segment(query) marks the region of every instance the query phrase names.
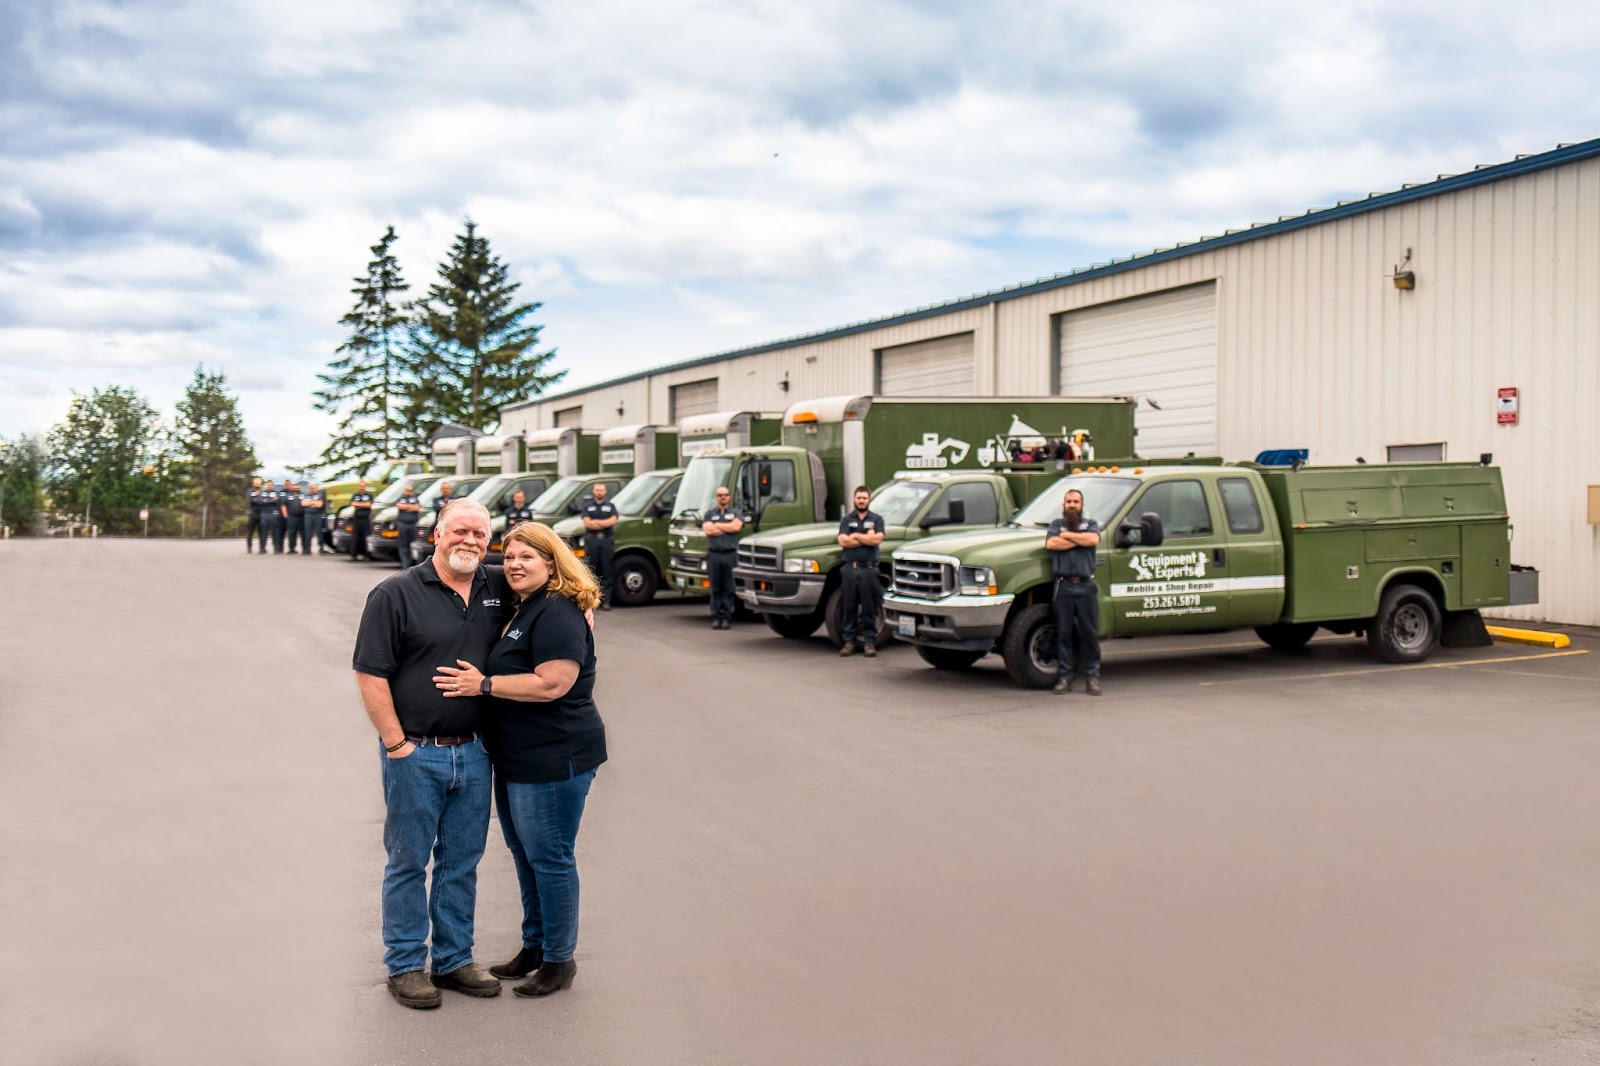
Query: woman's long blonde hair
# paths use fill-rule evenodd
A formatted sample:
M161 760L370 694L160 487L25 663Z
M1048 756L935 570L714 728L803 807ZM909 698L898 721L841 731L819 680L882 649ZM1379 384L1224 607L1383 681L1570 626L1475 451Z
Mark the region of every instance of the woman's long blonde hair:
M545 586L546 590L566 597L582 610L591 610L599 604L600 596L598 585L588 568L550 527L540 523L526 522L517 525L504 536L502 546L507 551L512 543L525 544L542 556L551 570L551 576Z

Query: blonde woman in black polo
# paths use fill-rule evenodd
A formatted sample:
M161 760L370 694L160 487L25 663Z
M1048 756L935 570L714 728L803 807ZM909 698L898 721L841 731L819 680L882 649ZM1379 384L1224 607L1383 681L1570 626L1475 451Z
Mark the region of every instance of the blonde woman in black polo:
M440 684L463 682L462 689L486 694L483 738L493 764L495 807L518 875L524 912L521 949L511 961L489 970L504 979L530 978L512 989L518 996L544 996L568 987L576 974L575 952L578 930L579 884L574 847L587 795L598 766L606 760L605 728L592 698L596 661L590 615L601 595L589 570L547 525L523 522L505 533L503 573L517 601L515 614L492 649L481 672L470 666L450 670Z

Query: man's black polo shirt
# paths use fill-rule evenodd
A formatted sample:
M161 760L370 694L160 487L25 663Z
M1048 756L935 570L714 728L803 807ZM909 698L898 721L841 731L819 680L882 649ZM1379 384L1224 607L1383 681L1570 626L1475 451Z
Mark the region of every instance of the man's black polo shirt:
M601 521L618 517L618 513L614 504L609 500L603 503L597 502L590 498L581 509L581 515L589 520ZM604 538L611 538L614 534L614 526L598 529L586 529L586 536Z
M439 666L456 666L459 659L482 669L497 638L511 594L499 567L480 567L474 577L470 598L466 603L441 578L430 562L396 573L377 585L368 596L353 655L353 668L358 672L388 679L400 725L407 734L427 736L463 736L480 731L480 696L445 698L432 682Z

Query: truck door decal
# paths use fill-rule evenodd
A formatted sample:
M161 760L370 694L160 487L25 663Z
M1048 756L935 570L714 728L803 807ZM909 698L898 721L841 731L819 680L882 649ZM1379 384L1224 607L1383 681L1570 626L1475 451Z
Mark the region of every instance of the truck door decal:
M1134 581L1111 585L1112 600L1133 601L1118 605L1118 613L1124 618L1152 618L1217 614L1226 601L1223 594L1236 590L1283 588L1284 575L1275 575L1223 578L1208 576L1209 554L1202 549L1182 552L1133 552L1127 559Z

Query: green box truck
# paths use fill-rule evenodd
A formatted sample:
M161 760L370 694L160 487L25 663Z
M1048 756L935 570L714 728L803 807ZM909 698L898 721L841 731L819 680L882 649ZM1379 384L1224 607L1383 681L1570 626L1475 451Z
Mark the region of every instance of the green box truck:
M505 471L508 460L516 458L521 467L512 466L510 475L502 473L502 477L515 475L515 483L506 483L508 492L522 486L530 502L540 498L564 475L576 474L580 468L591 469L598 458L599 434L570 427L533 430L518 439L513 435L499 438L500 468ZM435 462L447 461L453 469L468 457L467 447L476 456L477 445L459 444L461 438L446 438L435 442ZM425 508L412 552L419 561L432 555L435 516ZM497 497L486 503L491 512L491 555L501 550L500 537L504 531L504 518L495 505ZM474 486L482 485L484 478L475 475ZM449 448L441 449L440 444L450 444Z
M630 478L611 498L618 510L618 520L613 529L614 556L613 603L620 606L637 606L649 602L661 586L667 563L667 523L674 506L683 471L676 464L679 460L679 435L675 428L643 425L613 428L602 432L600 446L602 473ZM582 558L586 550L582 518L573 516L560 519L552 526ZM592 494L592 484L584 494Z
M784 413L777 443L697 455L689 462L671 531L671 576L681 590L707 589L705 540L699 519L717 487L732 488L736 506L754 518L741 541L753 550L743 555L745 584L741 601L767 614L774 629L792 635L822 623L837 577L836 525L856 485L880 486L891 493L900 523L887 520L893 542L919 536L950 516L949 502L970 491L975 500L971 522L988 512L980 503L983 489L933 490L939 478L909 479L899 489L890 484L897 472L932 475L998 474L1013 466L1010 442L1042 443L1069 436L1102 453L1131 454L1134 445L1133 401L1120 398L1077 399L934 397L900 398L850 395L798 402ZM1010 516L1012 482L1003 477L1008 491L1004 514L996 491L994 505L996 522ZM793 578L760 576L752 571L775 566ZM794 529L795 541L774 541L772 533ZM793 569L801 558L816 567L804 575Z
M1056 658L1050 559L1043 538L1069 487L1083 492L1086 511L1103 529L1096 567L1102 637L1153 635L1252 627L1269 646L1284 652L1302 649L1319 627L1366 637L1377 657L1389 662L1417 662L1445 645L1487 642L1478 610L1537 601L1536 579L1512 594L1510 532L1500 471L1492 466L1456 463L1273 467L1217 463L1088 468L1070 474L1041 493L1005 528L929 538L896 551L885 615L897 638L915 644L925 661L940 669L961 669L996 651L1015 682L1043 688L1055 681Z

